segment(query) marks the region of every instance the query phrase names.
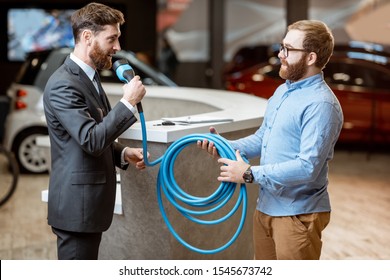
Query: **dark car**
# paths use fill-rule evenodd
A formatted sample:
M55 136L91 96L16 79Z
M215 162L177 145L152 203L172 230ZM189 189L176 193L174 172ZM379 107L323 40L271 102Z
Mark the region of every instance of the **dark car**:
M37 137L48 134L46 122L44 114L42 98L45 85L53 72L61 65L73 49L67 48L53 49L55 50L36 52L30 53L24 64L22 66L15 80L10 86L7 91L7 95L11 101L11 109L7 119L5 131L4 144L8 149L13 151L19 164L21 171L25 173L43 173L48 171L48 165L44 151L38 146L36 141ZM166 76L138 58L134 53L126 51L119 51L113 57L113 62L119 59L126 59L133 68L136 74L140 76L144 85L152 87L159 86L177 87L177 84ZM113 106L122 96L115 93L120 92L123 84L121 83L112 69L100 71L100 75L102 82L102 86L106 89L106 93Z
M336 45L332 57L323 72L325 79L339 100L344 114L344 123L338 143L375 144L390 144L390 54L379 45L355 42L349 45ZM227 89L256 95L267 99L271 97L277 87L285 81L279 77L280 61L277 57L273 47L271 53L266 62L253 63L248 67L243 67L238 71L231 71L231 65L224 77ZM241 62L245 60L251 61L250 57L240 57Z

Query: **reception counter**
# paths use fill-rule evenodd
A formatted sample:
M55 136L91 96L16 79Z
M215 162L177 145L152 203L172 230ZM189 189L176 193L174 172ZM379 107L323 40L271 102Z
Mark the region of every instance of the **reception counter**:
M178 242L168 229L163 219L158 205L156 187L159 164L139 171L132 167L120 172L121 183L122 215L114 215L113 222L109 230L103 234L99 255L99 259L145 259L149 260L180 259L253 259L252 240L252 215L255 208L258 190L257 185L247 184L248 200L248 211L244 228L235 242L225 250L216 254L202 254L191 251ZM254 132L261 124L267 102L266 100L246 94L206 89L154 88L147 91L147 95L142 102L146 121L149 161L153 161L163 155L171 144L186 135L197 133L209 133L209 126L214 126L220 134L228 139L236 139ZM220 185L217 179L219 172L219 164L205 152L199 149L194 145L190 145L181 152L175 161L174 177L179 186L187 192L196 196L208 196ZM176 232L191 245L203 249L215 249L225 244L235 233L241 218L241 208L228 220L220 224L209 226L195 224L184 217L163 197L164 208ZM138 121L117 140L131 147L142 147L142 136L141 125ZM214 214L210 214L206 218L215 219L225 214L235 204L238 194L238 190L227 205ZM171 121L176 125L162 125L163 119ZM251 164L258 164L258 159L252 159Z

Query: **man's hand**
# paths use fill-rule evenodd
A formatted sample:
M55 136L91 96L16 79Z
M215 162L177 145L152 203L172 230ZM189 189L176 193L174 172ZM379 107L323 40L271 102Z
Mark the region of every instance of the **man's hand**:
M146 90L140 79L140 78L137 74L130 82L125 84L123 87L124 93L123 98L127 100L132 106L135 106L142 100L146 93Z
M134 165L135 165L136 168L140 170L145 169L146 167L144 160L143 150L140 148L128 148L130 147L126 148L124 156L125 161ZM149 159L149 152L147 156Z
M207 151L213 158L218 158L220 157L216 148L213 142L210 142L206 139L202 140L204 141L198 140L197 142L197 146L202 149ZM218 134L215 128L214 127L210 127L209 129L211 134Z
M217 160L219 161L217 162L225 164L220 167L221 173L220 171L220 176L218 177L218 181L225 182L241 183L245 183L243 177L244 172L247 170L250 165L243 160L240 154L239 150L236 150L236 159L238 160L232 160L225 158L221 158Z

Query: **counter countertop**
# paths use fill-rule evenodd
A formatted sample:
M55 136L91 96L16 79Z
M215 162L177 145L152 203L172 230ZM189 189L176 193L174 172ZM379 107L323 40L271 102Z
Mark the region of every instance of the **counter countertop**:
M188 117L193 120L202 120L202 122L186 124L178 124L170 126L161 126L162 120L146 121L147 136L147 140L151 142L170 143L184 136L195 133L209 133L209 126L214 126L219 133L224 133L256 127L260 126L267 104L267 100L262 98L247 94L222 90L195 88L167 88L163 87L156 90L148 91L145 98L156 98L173 99L178 100L200 102L218 108L215 112L204 113L202 114L179 117L184 120ZM140 120L122 134L119 138L138 140L142 140L142 133ZM217 121L211 121L220 119L230 119L234 120L225 122Z

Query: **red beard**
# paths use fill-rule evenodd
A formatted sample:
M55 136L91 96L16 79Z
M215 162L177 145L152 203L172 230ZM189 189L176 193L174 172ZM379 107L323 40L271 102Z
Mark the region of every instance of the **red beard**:
M280 77L286 80L289 80L294 82L299 80L303 78L307 72L306 58L305 54L298 62L293 64L287 64L289 63L285 60L281 60L282 66L281 66L279 73ZM285 66L285 68L282 67L283 66Z
M90 54L90 57L96 68L100 70L106 69L110 69L112 66L112 59L109 53L102 50L96 41L95 42L92 49L92 50Z

